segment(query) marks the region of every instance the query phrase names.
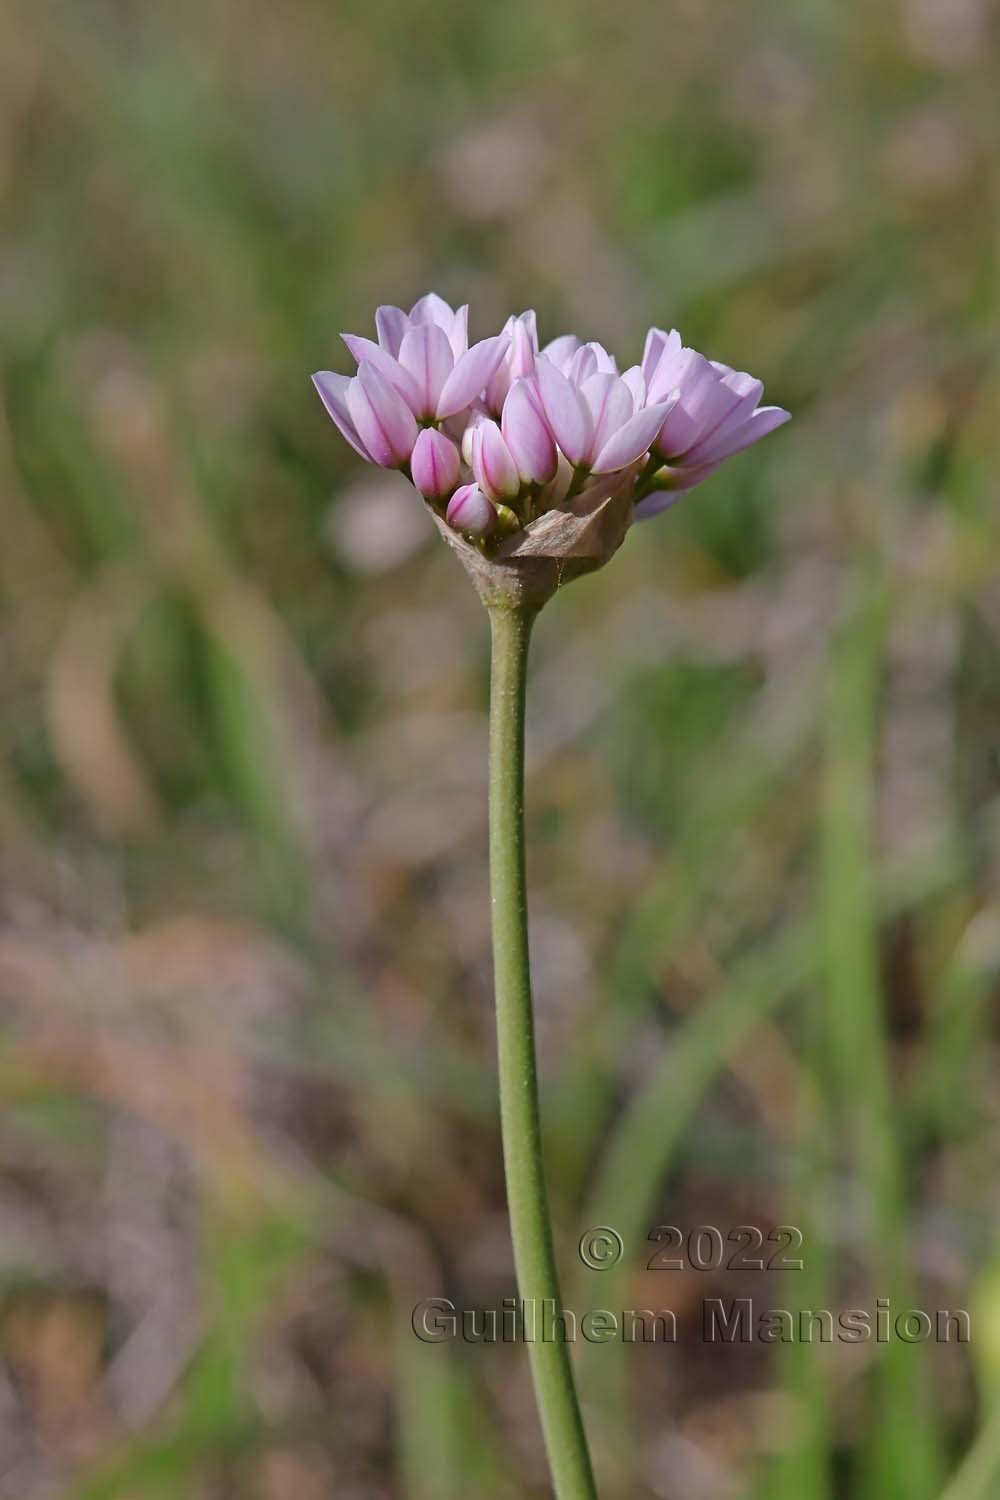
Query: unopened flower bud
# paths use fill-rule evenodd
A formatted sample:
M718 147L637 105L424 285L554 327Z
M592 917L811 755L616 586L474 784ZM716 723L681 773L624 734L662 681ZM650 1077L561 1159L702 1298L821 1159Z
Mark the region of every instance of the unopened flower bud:
M427 499L442 500L451 495L458 481L460 465L458 450L453 442L443 433L431 427L419 432L411 457L411 473L414 486Z
M521 477L516 463L498 425L493 421L485 419L478 423L474 431L472 447L472 468L480 488L493 500L499 502L513 500L518 496L521 486Z
M457 490L449 503L446 514L446 520L454 529L475 537L485 537L491 534L497 525L497 511L492 502L476 484L467 484Z

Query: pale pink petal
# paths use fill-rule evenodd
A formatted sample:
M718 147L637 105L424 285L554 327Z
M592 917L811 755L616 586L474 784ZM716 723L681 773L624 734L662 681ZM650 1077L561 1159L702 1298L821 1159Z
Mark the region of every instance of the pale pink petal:
M541 352L560 373L567 374L573 357L580 346L580 341L575 335L567 334L558 337L550 342Z
M503 358L508 346L508 336L501 334L474 344L458 362L445 382L437 404L437 417L442 420L470 405L484 390Z
M650 327L647 333L645 341L641 367L644 378L648 381L655 370L660 358L667 336L664 331L655 327Z
M363 360L356 378L351 381L347 391L348 410L356 430L374 462L383 467L398 467L409 459L417 434L417 426L412 411L399 393L382 376L372 363Z
M632 394L634 406L636 410L646 403L646 382L639 365L634 365L624 372L621 378Z
M571 360L567 373L567 377L573 385L579 387L594 374L598 371L598 359L593 344L585 344L578 349Z
M658 368L664 358L672 365L679 357L683 348L680 334L674 329L668 333L659 328L651 328L647 334L641 368L648 387L651 383Z
M357 453L368 463L372 460L361 439L350 416L347 401L347 391L352 382L351 378L329 371L319 371L311 377L315 387L328 413L343 436Z
M537 335L534 325L535 312L529 312L522 315L514 321L509 359L511 378L518 379L533 374L537 348Z
M438 398L454 366L454 356L446 332L434 322L414 325L405 335L400 348L399 363L413 379L418 393L418 404L414 410L419 418L432 418L437 412Z
M537 351L537 335L534 312L530 310L524 314L509 317L502 332L510 339L508 350L486 388L485 395L486 404L494 413L500 414L513 380L532 375Z
M436 293L431 292L419 299L410 310L410 322L417 324L436 324L447 331L453 325L455 314L450 305Z
M647 387L647 401L652 402L664 399L668 392L679 386L683 389L693 361L695 364L703 358L694 351L683 347L679 335L673 331L667 336L654 368L648 369L643 366Z
M747 373L731 370L726 371L724 366L723 383L735 392L741 399L752 393L755 395L755 402L759 402L764 389L763 382L751 376Z
M659 403L642 409L612 435L598 454L592 466L592 471L598 474L613 472L626 467L641 456L649 449L669 410L669 403Z
M696 460L698 466L718 463L750 446L761 438L790 420L790 412L776 406L768 406L757 409L738 429L716 434L691 452L690 458Z
M504 405L501 422L502 433L515 463L522 477L530 483L547 484L555 476L558 458L555 442L542 414L537 398L526 379L519 379L513 383Z
M410 373L401 366L397 360L378 344L364 337L348 334L341 334L343 341L360 366L364 360L374 366L388 383L401 394L414 413L418 412L420 405L420 392Z
M679 399L671 408L670 412L656 441L657 450L669 459L682 455L696 442L700 432L700 424L689 416Z
M740 396L713 367L710 362L699 357L698 362L692 361L681 384L681 400L686 412L700 425L699 441L710 434L732 411L740 403Z
M400 345L403 337L410 325L408 316L402 309L393 305L384 305L376 308L375 321L379 345L394 358L398 357Z
M540 355L537 360L534 379L548 426L567 459L575 466L582 465L589 456L592 433L592 420L589 409L574 386L546 357Z
M469 305L464 303L454 314L451 329L446 329L452 349L455 361L461 358L468 349L468 327Z
M500 413L510 387L511 379L511 351L509 343L504 357L484 389L484 400L489 411L496 415ZM509 315L502 330L503 335L512 340L517 320L514 315Z
M468 304L454 311L437 293L429 293L418 301L411 310L410 321L415 325L436 326L442 329L449 341L456 362L468 349Z
M591 349L595 358L597 370L604 373L619 374L617 359L598 341L591 341L587 347Z
M591 414L593 432L590 447L592 457L601 451L613 435L631 419L635 410L634 398L628 386L617 376L609 372L599 372L590 376L581 388L580 392L587 404Z
M745 387L744 393L736 398L733 406L715 426L703 432L696 443L684 455L685 464L700 464L703 450L710 445L714 448L725 437L736 432L749 418L757 408L757 404L763 392L763 383L759 381L750 381ZM723 382L735 391L735 387L729 382Z
M680 390L680 400L674 404L656 445L668 457L681 457L724 416L736 399L731 391L722 386L709 361L694 350L684 350L676 384ZM658 399L664 399L660 391L662 360L650 388L650 394L656 393ZM714 401L722 408L717 414L713 410ZM716 394L721 390L721 398Z

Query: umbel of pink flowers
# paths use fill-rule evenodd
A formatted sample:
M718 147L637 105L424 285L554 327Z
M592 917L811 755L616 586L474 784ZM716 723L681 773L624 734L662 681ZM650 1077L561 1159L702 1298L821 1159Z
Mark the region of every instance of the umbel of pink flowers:
M539 349L535 312L511 316L499 334L468 345L468 306L455 310L434 292L420 299L408 313L389 305L376 311L377 341L354 335L342 336L359 369L353 377L322 370L312 378L326 409L344 437L365 461L403 472L446 524L486 550L549 512L630 490L636 520L657 514L736 454L788 420L790 414L778 406L760 406L763 383L684 346L678 332L649 329L641 363L622 372L604 346L565 334Z

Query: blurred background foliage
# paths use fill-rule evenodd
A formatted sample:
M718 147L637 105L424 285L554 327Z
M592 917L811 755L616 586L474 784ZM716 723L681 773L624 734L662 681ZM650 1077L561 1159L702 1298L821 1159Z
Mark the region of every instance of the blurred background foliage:
M472 304L476 337L531 304L547 330L602 338L630 363L651 321L763 378L794 424L721 472L668 517L633 532L613 566L558 598L539 623L530 706L531 880L547 1139L562 1261L574 1307L671 1306L681 1322L676 1347L577 1346L603 1496L703 1500L985 1500L1000 1493L1000 1260L997 1245L1000 778L996 17L987 0L547 3L313 3L14 0L0 19L1 666L0 1495L6 1500L286 1500L545 1496L547 1489L525 1363L516 1347L419 1343L409 1325L418 1297L492 1307L513 1290L496 1127L485 857L486 628L478 603L402 481L361 468L324 416L306 378L318 366L349 367L337 331L367 330L377 301L409 302L429 287ZM707 1347L698 1339L702 1296L753 1296L756 1306L970 1308L972 1344ZM652 1227L801 1226L804 1272L646 1272ZM576 1261L580 1231L603 1222L624 1234L624 1262L602 1275Z

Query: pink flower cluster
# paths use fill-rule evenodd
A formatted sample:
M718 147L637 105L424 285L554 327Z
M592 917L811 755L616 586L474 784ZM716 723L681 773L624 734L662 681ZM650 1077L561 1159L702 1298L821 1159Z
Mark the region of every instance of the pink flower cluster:
M326 409L345 438L365 461L404 471L421 494L458 530L478 540L516 530L550 509L564 507L599 488L604 495L630 484L637 518L652 516L714 471L726 459L790 419L787 410L760 405L763 383L684 346L677 331L649 330L641 363L620 374L615 358L600 345L565 334L540 349L534 311L510 317L501 333L469 346L467 306L456 311L432 292L406 312L388 305L376 311L377 342L351 334L342 337L359 366L353 378L323 370L312 378Z

